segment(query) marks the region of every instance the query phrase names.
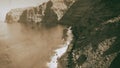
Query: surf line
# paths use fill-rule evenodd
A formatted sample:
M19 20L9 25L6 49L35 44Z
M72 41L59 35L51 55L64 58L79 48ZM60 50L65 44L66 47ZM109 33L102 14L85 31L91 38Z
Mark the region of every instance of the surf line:
M68 47L72 40L72 36L73 38L72 33L71 27L69 27L67 33L67 37L68 35L67 40L62 46L64 46L60 48L55 50L55 53L53 57L51 57L51 61L48 63L47 64L48 68L57 68L58 66L58 58L59 58L66 52Z

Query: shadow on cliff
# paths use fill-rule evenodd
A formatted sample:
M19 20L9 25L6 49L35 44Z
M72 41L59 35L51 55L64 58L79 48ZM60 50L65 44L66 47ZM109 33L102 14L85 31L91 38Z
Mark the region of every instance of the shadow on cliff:
M40 26L44 26L48 28L56 26L58 22L58 16L57 15L52 8L53 4L51 1L48 1L46 4L46 6L45 11L41 9L40 10L42 11L38 11L32 10L36 13L35 14L38 13L40 13L44 11L44 15L40 14L43 15L41 17L41 21L36 23L35 24L34 19L31 19L31 21L28 21L29 18L26 16L30 15L28 13L31 11L25 10L20 17L19 22L20 22L29 26L30 26L31 24L32 28ZM40 6L42 6L41 4ZM34 13L33 15L34 17ZM35 26L34 27L34 25L35 25Z
M45 15L43 18L42 23L41 21L42 25L49 27L57 25L58 20L56 19L58 19L57 15L52 9L53 3L50 1L49 1L46 6L46 9L44 13Z

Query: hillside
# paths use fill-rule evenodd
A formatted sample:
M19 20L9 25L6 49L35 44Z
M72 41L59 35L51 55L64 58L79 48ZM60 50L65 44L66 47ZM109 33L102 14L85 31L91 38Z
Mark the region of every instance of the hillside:
M120 44L120 23L120 16L119 18L120 12L120 1L118 0L100 0L96 1L90 0L78 0L80 1L76 1L66 13L62 18L59 23L65 26L71 26L73 35L74 35L73 40L69 46L68 50L64 56L60 59L61 65L65 65L64 66L63 68L84 68L119 68L120 66L118 65L120 62L118 58L119 58ZM118 56L115 60L115 58L118 54Z
M47 25L49 28L49 26L53 26L57 24L58 22L66 12L72 4L72 2L73 4L75 0L51 0L47 2L42 4L43 5L36 6L38 7L30 8L29 10L29 8L24 11L23 12L21 16L20 17L19 22L29 25L32 25L32 27L36 27L36 25L39 26L42 24L43 25Z
M59 59L59 63L62 67L63 68L118 68L120 67L119 63L120 63L120 39L120 1L118 0L95 0L97 1L89 0L51 0L43 4L36 7L31 8L27 8L22 14L20 17L19 22L28 26L37 27L41 26L46 26L48 27L58 25L62 25L66 27L71 27L71 28L73 35L73 39L66 53Z

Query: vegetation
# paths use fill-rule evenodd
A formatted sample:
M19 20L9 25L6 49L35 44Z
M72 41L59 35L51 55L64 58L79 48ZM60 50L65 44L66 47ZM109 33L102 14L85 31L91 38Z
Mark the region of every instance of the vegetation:
M76 62L80 60L76 59L78 60L74 60L74 54L81 51L81 50L85 51L87 50L85 50L87 46L92 46L92 50L93 52L97 52L98 46L100 43L107 39L114 37L116 37L115 42L110 45L109 44L110 48L103 52L104 53L100 56L103 56L103 58L114 53L118 53L120 50L120 34L119 36L120 30L120 20L115 22L107 22L107 21L119 16L120 14L120 1L118 0L100 0L96 1L90 0L77 0L66 13L60 21L59 23L63 25L70 26L72 26L72 32L74 36L73 48L72 48L70 53L68 55L68 68L75 68L77 64ZM81 56L81 54L79 54L77 55ZM82 65L85 61L81 63ZM98 63L100 62L102 61L98 61ZM99 68L101 68L100 65ZM106 46L105 44L104 46ZM95 66L94 68L96 68ZM78 63L79 65L79 62Z

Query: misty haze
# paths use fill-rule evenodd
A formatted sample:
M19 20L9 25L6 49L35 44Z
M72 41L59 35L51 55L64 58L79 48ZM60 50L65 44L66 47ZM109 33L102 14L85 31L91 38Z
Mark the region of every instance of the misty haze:
M0 68L120 68L120 0L0 0Z
M57 58L54 60L52 60L52 56L56 55L55 54L55 50L59 48L61 48L68 45L64 45L65 43L63 31L65 30L65 27L58 25L50 27L46 26L39 25L39 27L37 27L39 20L38 21L35 19L35 22L34 21L30 21L32 20L32 18L28 18L31 19L27 22L26 20L27 25L22 22L21 23L20 17L25 10L28 9L30 10L38 6L38 8L39 7L37 11L38 11L37 13L40 15L39 13L41 8L39 6L41 4L44 2L47 2L44 0L36 0L38 1L30 0L19 0L21 1L13 0L3 0L5 1L1 1L0 6L0 42L0 68L52 68L57 68L57 59L59 58ZM63 54L65 49L62 49L63 52ZM30 23L35 23L35 24L30 25L32 24ZM27 13L26 13L26 14L30 15ZM20 22L17 21L20 20ZM36 14L36 11L34 11L35 12ZM23 16L22 18L24 18ZM56 62L54 62L55 60ZM62 54L61 55L62 57Z

